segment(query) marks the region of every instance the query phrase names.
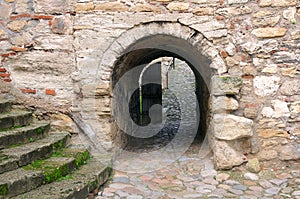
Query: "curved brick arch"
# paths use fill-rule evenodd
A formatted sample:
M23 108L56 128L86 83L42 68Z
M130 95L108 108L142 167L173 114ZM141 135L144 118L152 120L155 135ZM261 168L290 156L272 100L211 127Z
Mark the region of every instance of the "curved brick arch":
M152 21L154 22L143 23L135 26L129 29L120 35L107 49L103 54L102 58L98 67L98 72L100 68L101 69L106 69L106 71L112 72L116 62L121 56L128 52L137 48L143 48L143 46L139 46L135 45L137 41L139 41L145 38L157 35L165 35L169 36L186 41L192 46L199 51L202 55L210 60L210 65L204 66L215 70L215 73L222 74L227 72L227 67L220 55L218 51L211 42L206 39L200 32L188 26L175 22ZM97 74L97 79L99 78L99 74ZM107 76L111 76L111 74L106 74Z

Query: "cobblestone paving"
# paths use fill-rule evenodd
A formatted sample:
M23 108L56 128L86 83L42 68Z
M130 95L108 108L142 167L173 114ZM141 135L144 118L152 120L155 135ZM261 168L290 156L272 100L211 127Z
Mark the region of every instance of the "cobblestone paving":
M268 168L261 167L261 171L257 174L247 171L244 165L236 168L230 171L217 171L213 169L212 158L203 159L197 158L195 151L199 150L199 146L193 146L189 151L174 163L165 168L156 171L136 174L132 174L116 171L111 181L106 186L103 191L100 191L97 199L110 198L118 199L123 198L142 199L146 198L153 199L157 198L164 199L174 198L178 199L185 198L237 198L241 199L270 198L282 199L287 198L300 198L300 166L299 162L294 162L289 165L282 165L277 168L278 165L266 165Z
M216 171L213 166L212 155L207 148L201 148L202 143L196 142L191 146L187 152L174 162L163 168L148 172L128 173L115 170L113 177L98 194L97 199L111 198L116 199L169 199L174 198L178 199L191 198L214 198L212 199L223 198L256 199L257 198L270 199L274 198L276 199L293 198L300 199L300 162L277 163L273 162L267 164L262 162L260 165L260 171L256 173L249 172L244 164L229 171ZM136 151L143 152L161 147L164 142L169 142L174 137L172 129L168 129L159 136L149 142L136 145ZM167 117L170 117L174 128L178 125L177 119L180 119L171 105L165 102L169 109L165 110ZM189 87L185 84L181 84L178 79L170 79L171 84L180 84L184 89L175 90L181 95L185 95L185 91L191 92L192 87ZM140 160L144 167L152 163L154 160L146 156ZM173 73L180 73L186 75L186 71L179 67ZM186 115L181 115L181 117L195 117L195 113L192 111ZM190 120L189 128L194 128L194 120ZM124 157L124 167L131 163ZM193 97L186 95L184 100L192 100ZM173 99L175 98L167 94L167 98ZM195 106L192 102L187 104L191 106ZM194 82L190 79L189 86Z

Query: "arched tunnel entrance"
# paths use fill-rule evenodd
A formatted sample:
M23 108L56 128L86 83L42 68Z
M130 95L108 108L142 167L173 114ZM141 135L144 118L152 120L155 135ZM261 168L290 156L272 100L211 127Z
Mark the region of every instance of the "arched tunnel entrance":
M158 148L163 147L175 137L176 131L182 123L186 116L182 114L183 108L189 112L194 112L196 115L190 115L188 120L192 122L196 128L190 131L195 131L195 140L198 141L205 137L207 129L209 117L209 86L211 75L211 71L209 67L210 61L186 40L167 35L162 34L147 37L139 40L125 50L115 63L112 75L112 89L114 90L112 106L112 114L115 120L118 124L114 131L115 142L123 149L131 151L142 150L156 150ZM176 69L176 63L180 63L178 70L174 70L178 74L184 78L176 79L176 74L168 79L173 81L173 88L166 87L165 77L169 65L174 59ZM145 135L135 135L137 126L146 126L150 124L158 126L156 134L149 135L144 131ZM187 101L188 107L180 107L180 101L174 91L182 90L182 95L194 96L195 105ZM114 99L116 95L121 95L124 103ZM127 75L126 81L119 82ZM160 61L150 64L150 63L160 58ZM192 97L180 100L193 100ZM160 124L164 118L166 124ZM188 128L189 124L185 124L184 128ZM117 89L114 88L119 84ZM129 103L125 107L124 104Z

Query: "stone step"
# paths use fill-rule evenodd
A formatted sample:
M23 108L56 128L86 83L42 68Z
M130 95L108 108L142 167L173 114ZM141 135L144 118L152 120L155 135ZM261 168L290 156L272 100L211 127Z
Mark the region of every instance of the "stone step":
M19 128L12 129L4 131L0 131L0 149L9 147L13 145L29 143L42 138L46 137L50 128L50 122L40 121L35 121L28 126L26 126Z
M93 191L98 188L106 182L111 174L112 169L108 166L103 165L99 160L93 158L88 161L86 165L82 166L81 168L77 170L67 179L59 181L44 185L24 194L14 197L14 199L41 199L39 198L48 199L80 199L84 199Z
M0 114L0 130L6 130L13 127L13 128L17 127L24 126L28 125L32 120L32 114L30 111L18 110L12 110L11 112L5 113Z
M51 133L48 137L38 140L34 142L23 145L10 148L4 149L0 151L0 165L0 173L2 173L16 169L19 167L24 166L38 159L46 158L53 154L54 150L65 147L69 142L71 136L67 133Z
M11 101L7 99L1 98L0 96L0 113L4 113L10 111L11 109L12 103L13 105L12 101Z
M0 175L0 197L11 197L16 196L20 194L25 193L44 184L50 183L57 180L61 179L75 170L85 163L89 156L87 149L83 148L77 148L76 150L72 149L72 150L65 149L62 151L58 150L53 156L47 159L41 160L37 160L32 163L28 165L13 171L10 171Z

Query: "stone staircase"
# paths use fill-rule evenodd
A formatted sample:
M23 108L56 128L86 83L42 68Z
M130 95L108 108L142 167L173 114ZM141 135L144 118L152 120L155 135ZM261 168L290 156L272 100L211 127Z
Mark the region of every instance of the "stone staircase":
M32 199L49 198L70 198L83 199L89 196L92 197L90 193L99 188L109 177L111 173L111 168L102 164L96 159L91 157L87 149L81 145L70 145L70 134L66 132L52 132L48 121L39 121L34 117L30 111L20 109L14 106L12 100L8 99L6 95L1 94L0 97L0 199L5 198L28 198Z

